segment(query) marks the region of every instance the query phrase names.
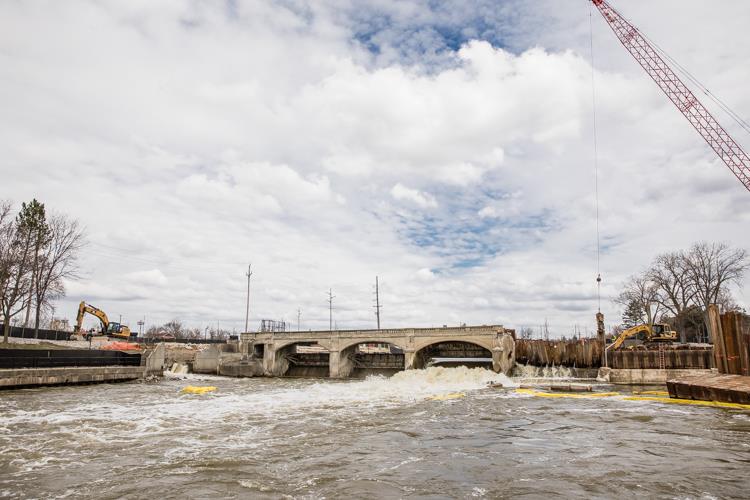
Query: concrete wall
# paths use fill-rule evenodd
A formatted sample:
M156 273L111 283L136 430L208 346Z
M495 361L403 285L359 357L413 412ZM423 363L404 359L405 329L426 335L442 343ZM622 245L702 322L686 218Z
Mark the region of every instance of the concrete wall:
M201 351L196 352L193 362L192 368L194 373L217 374L221 374L221 367L225 364L237 362L241 361L242 355L237 350L236 346L228 346L224 344L215 344Z
M711 373L711 370L695 369L622 369L600 368L598 376L599 380L607 381L614 384L625 385L663 385L670 379Z
M217 374L218 370L220 353L219 349L215 346L211 346L201 351L197 351L193 359L193 364L192 368L194 373L200 373Z
M166 360L165 359L165 347L163 343L159 343L155 348L144 354L142 358L144 361L144 367L145 375L155 375L162 376Z
M0 388L9 388L30 386L111 382L141 379L145 371L141 366L107 366L105 367L70 367L48 368L0 369Z
M219 375L234 377L254 377L263 375L263 368L261 360L241 360L237 361L227 361L220 364L218 370Z

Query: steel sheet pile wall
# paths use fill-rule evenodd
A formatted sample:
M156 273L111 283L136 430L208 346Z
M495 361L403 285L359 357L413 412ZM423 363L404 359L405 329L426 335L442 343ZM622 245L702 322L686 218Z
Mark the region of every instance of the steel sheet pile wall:
M750 322L747 315L739 312L730 312L719 315L717 306L711 305L709 309L709 321L712 339L715 347L715 362L719 373L750 376Z
M616 350L609 350L607 354L609 367L616 369L710 369L713 365L713 354L711 348L680 349L672 349L665 347L663 351L655 350L632 350L628 349Z
M118 351L89 350L77 349L54 349L50 350L32 349L0 349L0 368L5 369L32 368L73 367L118 366L139 366L141 362L141 353L133 354Z
M538 340L518 339L515 344L516 362L523 364L537 366L559 366L583 368L600 368L602 353L602 344L596 339L564 340Z

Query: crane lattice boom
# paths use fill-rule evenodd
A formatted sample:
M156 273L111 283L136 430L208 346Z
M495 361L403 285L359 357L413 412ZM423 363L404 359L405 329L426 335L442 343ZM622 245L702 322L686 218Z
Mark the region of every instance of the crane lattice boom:
M750 157L719 123L675 73L637 28L625 19L604 0L592 0L622 44L701 135L746 188L750 191Z

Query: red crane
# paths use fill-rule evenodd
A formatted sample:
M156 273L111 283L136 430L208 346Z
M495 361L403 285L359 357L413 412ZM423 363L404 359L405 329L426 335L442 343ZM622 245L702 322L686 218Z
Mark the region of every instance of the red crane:
M632 24L625 19L606 0L591 0L600 12L622 44L700 134L746 188L750 191L750 157L719 123L675 73L640 31Z

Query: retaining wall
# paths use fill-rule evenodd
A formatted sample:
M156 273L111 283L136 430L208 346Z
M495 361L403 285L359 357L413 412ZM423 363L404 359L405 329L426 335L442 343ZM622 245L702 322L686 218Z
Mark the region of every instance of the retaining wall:
M624 369L600 368L598 377L600 380L607 381L613 384L626 385L662 385L667 383L667 381L675 378L702 375L712 373L712 370L694 369Z
M114 382L141 379L144 373L143 367L138 366L108 366L104 367L68 367L44 368L0 369L0 388L12 388L47 385Z
M608 367L615 369L655 369L667 370L700 369L705 370L713 368L713 348L671 348L665 345L663 350L638 350L622 349L614 350L610 349L607 353Z

